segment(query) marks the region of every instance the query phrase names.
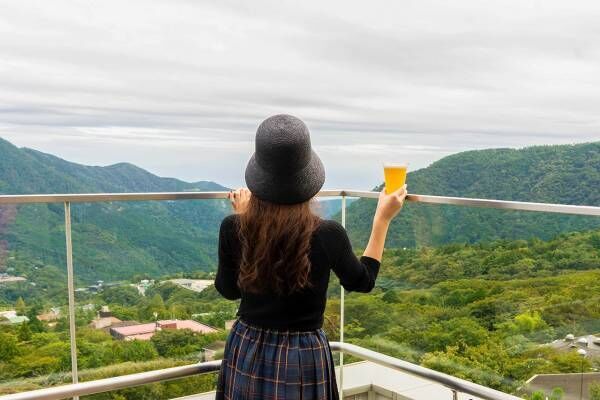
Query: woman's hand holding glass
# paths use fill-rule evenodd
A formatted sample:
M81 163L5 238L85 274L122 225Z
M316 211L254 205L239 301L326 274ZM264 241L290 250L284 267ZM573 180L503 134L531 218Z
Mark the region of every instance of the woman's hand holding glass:
M407 186L406 184L397 190L387 195L385 188L381 190L375 215L375 221L389 223L401 210L407 194Z
M381 261L383 254L386 237L391 220L400 212L407 194L406 184L394 192L386 194L385 188L381 191L373 222L372 232L370 238L363 255Z

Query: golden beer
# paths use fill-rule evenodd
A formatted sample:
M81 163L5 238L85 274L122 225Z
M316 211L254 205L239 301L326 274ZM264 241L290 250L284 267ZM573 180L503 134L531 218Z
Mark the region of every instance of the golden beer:
M407 169L407 163L399 164L385 163L384 166L384 170L386 193L388 194L392 193L397 190L404 185L406 181Z

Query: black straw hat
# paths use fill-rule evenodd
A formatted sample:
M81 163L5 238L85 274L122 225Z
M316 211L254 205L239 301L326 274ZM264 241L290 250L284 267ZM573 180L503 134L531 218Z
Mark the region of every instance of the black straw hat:
M323 186L325 178L325 173L323 165L316 153L312 150L309 130L302 120L292 116L283 114L270 117L261 123L256 132L255 152L247 164L245 175L246 183L252 194L265 201L281 204L294 204L306 201L314 197Z

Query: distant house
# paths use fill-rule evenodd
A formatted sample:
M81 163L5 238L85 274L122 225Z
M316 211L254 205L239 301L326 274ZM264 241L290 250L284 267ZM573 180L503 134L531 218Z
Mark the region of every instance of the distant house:
M94 329L102 329L109 328L115 326L123 326L118 324L122 323L123 321L113 316L108 306L104 305L98 313L97 317L88 325ZM127 325L133 325L138 323L134 321L130 324Z
M101 329L108 334L112 334L111 330L114 328L118 328L131 326L140 325L140 322L133 320L127 320L129 321L112 322L112 324Z
M197 292L201 292L210 286L215 285L213 280L189 279L172 279L165 282L171 282L181 287Z
M560 351L575 351L578 349L584 349L587 353L588 357L600 357L600 335L588 335L577 337L569 333L564 339L559 339L545 345Z
M197 313L191 314L192 318L198 318L209 317L215 315L215 312L205 312L201 313Z
M8 310L6 311L0 311L0 324L5 324L3 325L12 324L18 324L29 321L29 318L25 316L18 316L16 311L14 310Z
M55 321L60 317L60 313L61 313L60 309L56 307L52 307L49 312L41 314L36 316L38 320L48 322Z
M112 313L109 308L109 307L105 305L106 306L102 306L100 311L99 312L99 317L103 318L112 317Z
M3 283L17 282L22 281L26 281L26 278L17 276L12 276L5 273L0 273L0 284Z
M103 317L94 319L89 325L91 328L96 329L102 329L115 326L123 321L115 317L111 316L109 317Z
M180 330L183 329L189 329L195 332L204 334L218 332L215 328L209 326L192 320L161 320L154 323L149 323L133 325L121 327L110 327L110 333L115 339L128 341L131 340L150 340L157 331L168 329Z
M137 284L131 284L131 286L136 287L137 290L140 295L145 296L145 293L147 289L153 285L155 281L153 280L143 279Z
M6 319L17 316L17 312L14 310L9 310L5 311L0 311L0 318L6 318Z
M12 324L12 325L24 323L29 321L29 318L25 316L16 316L12 317L8 317L6 322L0 322L1 323L8 324Z
M101 292L103 288L102 285L91 285L87 287L87 291L88 291L96 293Z

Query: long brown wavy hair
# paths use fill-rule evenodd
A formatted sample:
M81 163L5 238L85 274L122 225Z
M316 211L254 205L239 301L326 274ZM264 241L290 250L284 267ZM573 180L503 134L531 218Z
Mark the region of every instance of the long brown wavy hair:
M276 204L261 200L255 196L251 196L247 208L239 217L239 235L241 243L241 259L238 277L238 285L242 290L252 293L263 293L268 292L280 295L289 294L310 286L309 276L311 268L309 257L311 238L320 220L312 211L310 201L291 205Z

